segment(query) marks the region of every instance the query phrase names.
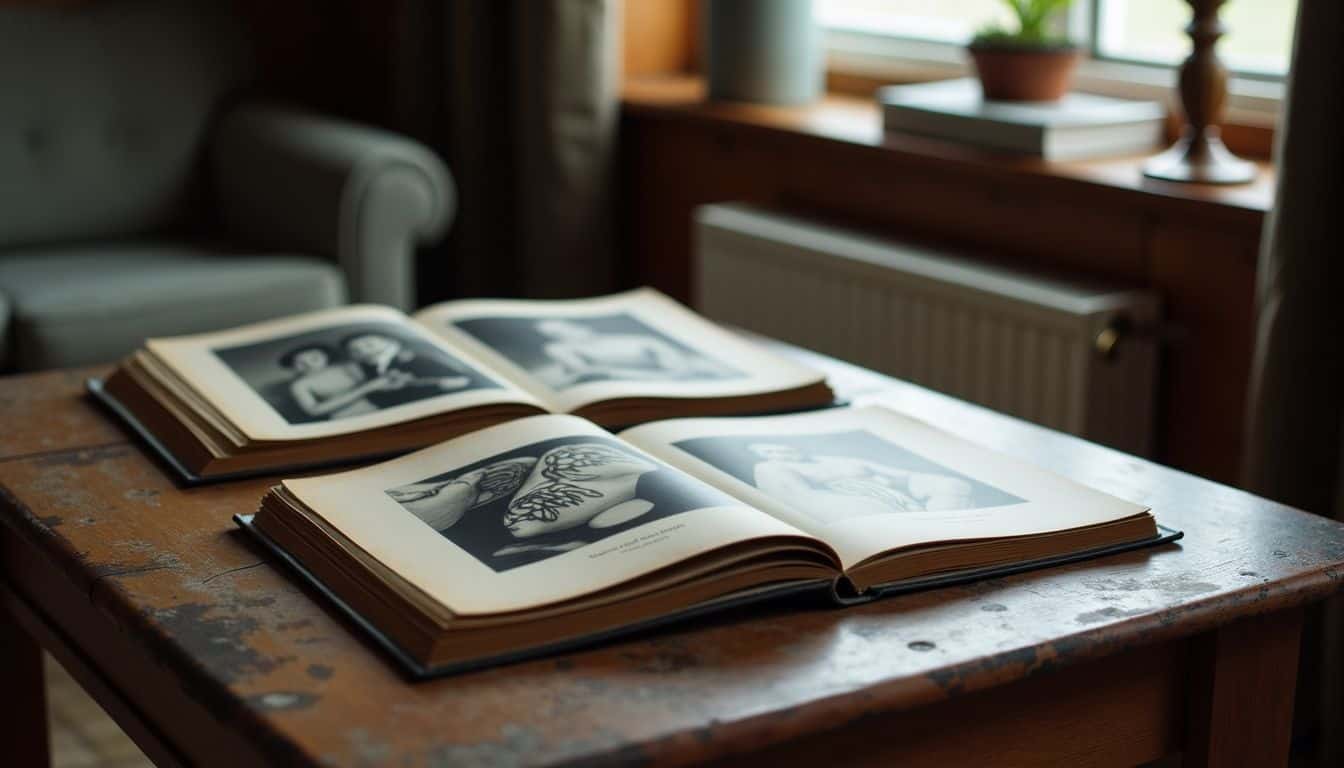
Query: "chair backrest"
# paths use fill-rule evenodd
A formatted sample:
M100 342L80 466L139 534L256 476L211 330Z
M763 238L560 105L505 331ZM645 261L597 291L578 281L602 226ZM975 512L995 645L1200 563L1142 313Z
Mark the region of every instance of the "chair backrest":
M17 245L141 234L173 223L196 193L194 186L208 124L222 97L250 77L251 57L244 35L223 4L201 0L101 0L89 3L29 4L0 7L0 250Z

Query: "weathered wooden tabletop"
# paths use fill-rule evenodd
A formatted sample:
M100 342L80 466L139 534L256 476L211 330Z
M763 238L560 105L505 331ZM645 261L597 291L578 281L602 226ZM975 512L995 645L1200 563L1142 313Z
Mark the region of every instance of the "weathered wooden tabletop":
M592 649L421 684L409 684L377 649L235 531L231 515L252 510L269 481L249 481L183 490L81 392L85 371L0 378L0 522L6 606L42 626L42 643L62 646L119 719L141 723L130 730L158 759L238 765L256 762L370 764L548 764L575 761L685 762L731 756L951 700L1150 648L1320 599L1335 590L1344 556L1344 526L859 369L828 363L847 393L882 392L886 402L961 435L1154 509L1159 521L1187 532L1181 544L969 585L912 594L846 610L763 607ZM1116 743L1116 759L1139 755Z

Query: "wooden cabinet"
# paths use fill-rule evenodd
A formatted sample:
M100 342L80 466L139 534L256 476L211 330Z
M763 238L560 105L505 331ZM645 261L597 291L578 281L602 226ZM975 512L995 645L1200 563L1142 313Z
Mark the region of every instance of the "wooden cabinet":
M1165 303L1166 321L1160 328L1142 329L1162 343L1156 458L1165 463L1227 483L1237 479L1251 348L1255 264L1262 223L1272 197L1273 179L1269 167L1253 185L1225 189L1171 185L1142 179L1140 158L1064 163L1009 157L931 140L882 135L877 108L863 99L833 98L807 109L705 104L693 77L633 78L626 86L620 152L622 234L629 284L650 284L682 300L691 300L691 211L700 204L730 200L756 202L906 240L920 241L1000 263L1159 291Z

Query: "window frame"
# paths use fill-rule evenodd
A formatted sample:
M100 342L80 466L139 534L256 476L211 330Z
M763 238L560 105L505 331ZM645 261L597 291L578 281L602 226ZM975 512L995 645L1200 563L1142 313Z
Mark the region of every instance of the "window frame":
M828 70L843 74L905 82L967 76L973 74L963 44L822 24ZM1075 87L1082 91L1118 97L1174 103L1179 66L1102 55L1097 49L1097 15L1094 9L1099 0L1077 0L1068 13L1060 32L1067 32L1070 38L1085 41L1079 46L1083 54L1075 78ZM1284 76L1259 73L1229 72L1225 120L1252 126L1275 127L1285 89Z

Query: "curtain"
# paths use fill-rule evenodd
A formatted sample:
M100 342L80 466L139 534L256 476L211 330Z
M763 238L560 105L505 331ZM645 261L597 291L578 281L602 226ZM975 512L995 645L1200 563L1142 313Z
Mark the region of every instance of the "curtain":
M1344 4L1337 0L1301 0L1286 102L1276 141L1278 179L1275 205L1266 225L1257 274L1257 321L1243 481L1248 490L1315 513L1344 519L1344 303L1341 261L1344 257L1344 127L1344 71L1338 61L1337 42L1344 37ZM1339 740L1344 727L1344 687L1340 687L1344 643L1344 611L1337 597L1305 627L1299 709L1322 738L1319 752L1322 766L1344 764Z
M430 144L445 157L458 185L459 210L449 237L436 251L421 255L421 302L461 296L568 297L607 292L616 286L612 189L619 78L619 0L571 0L521 3L492 0L402 0L399 6L392 79L394 120L399 128Z

